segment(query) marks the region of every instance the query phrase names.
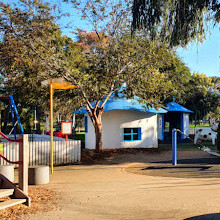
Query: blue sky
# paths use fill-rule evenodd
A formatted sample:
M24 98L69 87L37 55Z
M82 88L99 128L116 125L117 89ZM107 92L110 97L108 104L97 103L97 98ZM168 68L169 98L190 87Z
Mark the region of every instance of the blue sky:
M208 34L206 40L202 43L196 44L198 43L191 43L185 48L178 48L177 53L182 60L190 69L191 73L196 72L203 73L209 76L216 76L220 77L220 25L219 25L210 31L210 37ZM44 0L50 3L55 3L61 8L63 12L68 12L72 14L70 17L64 17L57 22L61 25L61 27L63 34L68 36L74 38L74 36L71 32L74 28L69 29L65 28L64 29L65 25L71 22L71 25L83 29L90 29L89 25L86 25L85 21L81 21L80 17L75 10L72 9L70 4L63 3L62 0ZM17 2L19 0L3 0L7 3Z
M190 69L192 73L195 72L203 73L207 75L208 76L216 76L220 77L220 25L217 26L219 27L216 27L212 30L210 32L211 35L206 37L208 38L203 42L199 44L193 43L189 44L185 50L185 48L181 48L177 49L177 53L179 56L183 61Z
M190 69L191 73L196 72L203 73L209 76L220 76L220 24L214 28L210 30L210 34L207 34L206 40L198 44L195 42L190 43L186 48L178 48L177 53L181 59ZM91 28L85 24L85 21L81 21L79 16L76 12L72 13L75 10L71 9L71 4L65 4L60 0L51 0L50 2L54 1L58 3L64 11L71 12L72 16L64 18L59 22L63 27L66 22L66 24L71 21L73 26L74 25L82 29L87 29ZM75 36L69 32L72 30L62 28L63 34L64 34L73 38Z

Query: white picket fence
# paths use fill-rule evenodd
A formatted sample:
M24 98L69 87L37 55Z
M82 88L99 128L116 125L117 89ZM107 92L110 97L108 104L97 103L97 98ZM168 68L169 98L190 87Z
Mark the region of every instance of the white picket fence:
M68 140L68 142L64 141L54 141L53 144L53 157L54 165L63 165L78 162L81 160L81 141L79 140ZM37 165L50 165L50 141L31 141L33 142L29 142L29 164L30 166ZM18 143L10 142L2 142L0 148L0 153L2 153L5 157L11 161L18 161L19 159L19 145ZM5 165L10 164L4 160L0 157L0 165ZM15 167L17 166L16 164Z

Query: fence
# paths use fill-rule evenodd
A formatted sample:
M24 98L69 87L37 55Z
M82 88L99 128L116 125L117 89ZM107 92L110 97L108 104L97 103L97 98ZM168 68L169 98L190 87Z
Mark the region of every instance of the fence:
M77 162L81 160L81 142L79 141L68 140L68 142L62 141L54 141L53 144L53 157L54 165L62 165ZM30 142L29 143L29 164L30 166L37 165L50 165L50 141L32 141ZM1 153L8 159L12 161L18 161L19 159L19 145L18 143L8 142L2 142L0 145L0 153ZM0 165L5 165L9 164L1 158L0 159Z

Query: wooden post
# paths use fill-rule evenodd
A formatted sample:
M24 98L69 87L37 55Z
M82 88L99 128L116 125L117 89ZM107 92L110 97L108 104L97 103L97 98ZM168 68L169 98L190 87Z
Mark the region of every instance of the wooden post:
M28 172L29 154L29 147L28 138L28 134L24 134L23 136L22 134L22 142L19 143L19 161L23 161L24 162L20 165L19 166L19 187L27 196L28 194Z

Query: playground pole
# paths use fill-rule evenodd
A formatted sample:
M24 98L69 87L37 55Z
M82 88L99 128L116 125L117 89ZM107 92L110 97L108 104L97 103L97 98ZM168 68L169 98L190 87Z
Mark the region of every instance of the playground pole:
M19 161L22 161L22 164L19 164L19 187L24 193L28 195L28 173L29 149L28 136L29 135L25 134L23 135L22 136L22 142L19 143Z
M51 139L51 151L50 158L51 170L51 174L53 174L53 90L52 83L52 79L50 79L50 127L51 135L50 133Z
M53 79L45 80L42 82L40 83L44 86L49 84L50 86L50 122L51 140L51 155L50 159L51 169L51 175L53 172L53 95L54 89L62 89L60 90L73 89L77 87L78 86L73 85L69 82L65 81L65 79L61 78L56 78L58 79Z
M172 131L172 165L177 165L177 131L178 130L174 129Z

